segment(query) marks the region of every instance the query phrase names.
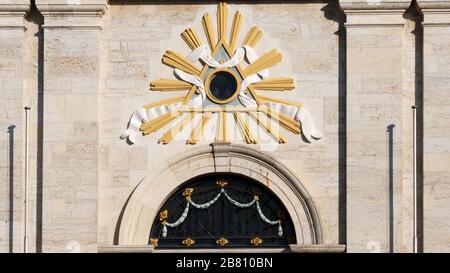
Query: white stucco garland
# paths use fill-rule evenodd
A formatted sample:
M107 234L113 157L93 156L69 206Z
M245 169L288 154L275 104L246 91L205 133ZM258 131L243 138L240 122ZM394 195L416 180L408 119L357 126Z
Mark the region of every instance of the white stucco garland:
M162 236L164 239L167 235L168 231L167 227L173 228L178 226L184 222L188 215L189 211L190 205L198 209L206 209L213 205L223 194L229 202L234 205L240 208L248 208L256 204L256 208L259 215L262 220L266 223L270 225L278 225L278 236L283 237L283 231L281 223L281 220L275 220L273 221L267 218L262 211L258 200L258 196L254 196L253 200L247 203L241 203L230 197L224 188L221 188L220 192L211 200L202 204L198 204L193 201L190 196L186 197L187 203L186 201L186 206L183 212L179 218L175 222L171 223L164 220L161 224L163 225Z

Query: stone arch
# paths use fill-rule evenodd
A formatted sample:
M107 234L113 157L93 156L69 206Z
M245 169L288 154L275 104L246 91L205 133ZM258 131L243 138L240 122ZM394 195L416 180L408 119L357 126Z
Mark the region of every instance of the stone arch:
M201 146L193 150L180 155L170 161L160 173L142 180L131 194L118 224L118 245L148 245L148 235L154 220L165 201L185 182L195 177L206 174L228 172L247 176L269 187L282 201L293 221L298 244L322 244L323 242L318 212L310 195L299 179L282 164L265 153L240 145L225 143L214 143L207 146Z

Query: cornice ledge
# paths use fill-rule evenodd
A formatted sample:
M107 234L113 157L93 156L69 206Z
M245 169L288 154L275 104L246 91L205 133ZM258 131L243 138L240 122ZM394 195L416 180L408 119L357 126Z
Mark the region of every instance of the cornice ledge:
M437 1L431 0L417 0L417 3L420 9L423 10L431 9L434 10L450 10L450 0L443 0Z
M6 4L0 3L0 29L18 29L25 30L23 17L24 18L31 7L30 3L26 4L10 4L12 3Z
M410 0L370 0L366 1L360 0L341 0L340 5L347 17L345 25L348 28L357 28L380 27L399 27L404 25L404 20L403 15L406 10L411 4Z
M422 26L433 27L450 27L450 0L442 0L438 1L428 0L418 0L417 2L420 9L424 15L423 21L422 22Z
M137 246L129 245L101 245L97 247L97 252L100 253L152 253L156 250L153 246L147 245L141 245Z
M37 8L45 18L44 29L101 29L101 18L106 13L108 6L105 0L88 0L84 3L76 4L66 4L62 2L58 2L48 3L48 0L38 0L36 4Z
M357 0L359 1L349 0L340 1L340 6L345 12L350 11L356 12L358 11L362 12L367 11L375 11L384 12L388 10L400 10L404 11L408 8L411 2L405 0L391 1L371 0L365 1Z
M0 12L3 13L18 13L23 14L27 13L30 9L30 4L0 4Z
M346 245L342 244L334 244L330 245L324 244L309 245L305 244L306 245L298 244L292 244L288 246L290 247L291 252L296 253L345 253L346 251Z
M58 4L36 4L37 8L44 14L49 14L47 15L56 14L97 14L98 16L102 16L106 13L107 9L107 3L103 4L80 4L76 5Z

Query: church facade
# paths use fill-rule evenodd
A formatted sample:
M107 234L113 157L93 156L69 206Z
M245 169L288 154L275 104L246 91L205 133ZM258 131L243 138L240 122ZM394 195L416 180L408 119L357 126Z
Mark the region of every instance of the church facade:
M450 81L450 0L235 1L17 0L8 0L0 2L0 132L0 252L262 252L450 252L450 246Z

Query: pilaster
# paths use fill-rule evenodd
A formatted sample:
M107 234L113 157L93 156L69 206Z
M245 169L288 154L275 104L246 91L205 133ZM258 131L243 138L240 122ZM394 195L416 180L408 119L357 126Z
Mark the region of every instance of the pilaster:
M418 4L423 14L423 136L423 252L450 252L450 239L448 235L450 223L450 216L448 212L450 204L450 95L450 1L417 0Z
M0 115L0 182L0 198L2 202L0 209L0 252L23 252L23 247L23 185L24 171L23 166L24 130L23 87L24 71L23 67L24 57L24 18L30 7L29 0L5 0L0 3L0 107Z
M347 92L346 96L347 118L347 252L390 252L395 250L397 238L400 229L397 224L400 211L402 169L402 95L403 43L402 38L405 21L403 14L410 4L410 0L388 1L362 1L345 0L339 2L346 15L347 49Z
M101 18L106 10L106 0L96 0L77 1L78 4L69 5L67 1L37 0L37 7L44 17L44 132L43 195L43 223L42 230L43 252L70 251L95 252L97 248L97 197L98 157L98 115L100 39L101 29Z

